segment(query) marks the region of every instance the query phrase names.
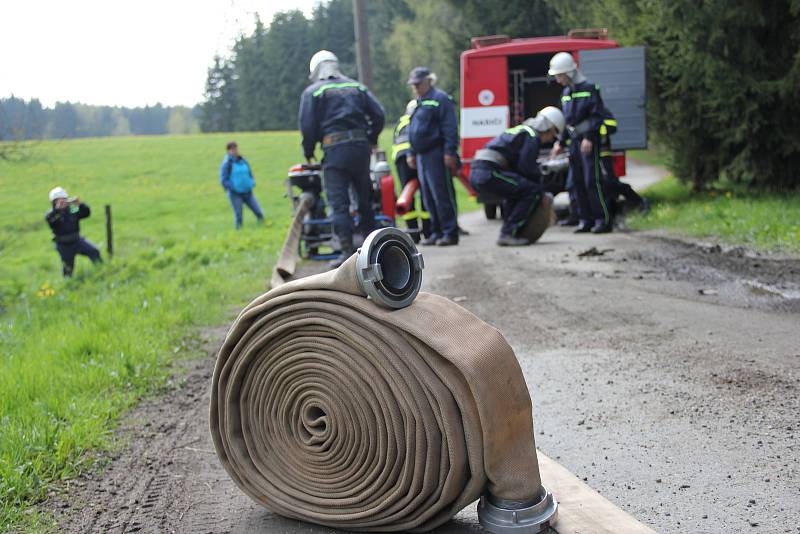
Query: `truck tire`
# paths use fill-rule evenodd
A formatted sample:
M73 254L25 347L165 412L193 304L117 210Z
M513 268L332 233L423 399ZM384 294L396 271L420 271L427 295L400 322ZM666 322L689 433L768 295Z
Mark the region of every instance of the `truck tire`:
M484 212L487 219L491 220L495 220L497 217L497 205L492 203L484 203Z

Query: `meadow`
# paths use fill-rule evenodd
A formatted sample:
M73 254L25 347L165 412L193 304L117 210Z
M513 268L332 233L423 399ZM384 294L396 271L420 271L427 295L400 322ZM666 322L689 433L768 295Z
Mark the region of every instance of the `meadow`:
M297 132L274 132L177 136L151 136L48 141L32 146L29 159L18 163L0 162L0 196L7 202L0 214L0 485L0 531L46 523L32 505L43 498L54 482L75 476L97 459L93 452L113 446L113 427L120 414L143 396L157 391L175 370L174 362L199 355L202 349L193 341L201 328L227 323L247 301L266 289L269 274L292 213L285 195L286 170L302 158ZM44 216L49 207L47 192L59 184L91 206L93 215L82 223L82 234L105 251L104 204L112 205L115 255L96 268L84 257L77 258L74 278L64 281ZM243 230L234 231L231 209L217 178L226 142L235 138L255 171L257 197L265 213L265 223L259 226L246 208ZM460 207L472 205L460 190ZM385 132L381 145L391 142Z

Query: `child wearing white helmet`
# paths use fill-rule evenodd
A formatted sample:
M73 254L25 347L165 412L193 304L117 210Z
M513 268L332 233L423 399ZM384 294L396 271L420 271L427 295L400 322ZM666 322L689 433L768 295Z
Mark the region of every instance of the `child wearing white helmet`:
M81 202L79 198L70 198L63 187L55 187L49 193L49 199L51 203L51 209L47 213L45 218L54 235L55 247L62 261L62 273L66 279L73 274L75 255L82 255L86 256L94 263L102 262L99 249L80 235L80 220L89 217L91 212L89 206Z

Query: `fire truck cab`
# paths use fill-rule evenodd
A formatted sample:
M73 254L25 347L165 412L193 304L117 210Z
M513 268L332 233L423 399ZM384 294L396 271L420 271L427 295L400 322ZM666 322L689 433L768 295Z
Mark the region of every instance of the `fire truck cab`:
M560 106L561 86L547 74L550 59L556 52L570 52L587 78L599 86L605 104L618 121L618 132L611 138L615 171L619 177L625 174L625 149L647 148L645 73L645 56L643 47L620 48L616 42L609 39L607 30L574 30L565 36L512 39L505 35L472 38L472 48L461 53L461 149L467 175L472 157L485 143L505 130L522 122L547 105ZM547 176L546 188L554 194L563 191L566 171ZM495 207L493 200L479 197L485 205L487 217L494 218Z

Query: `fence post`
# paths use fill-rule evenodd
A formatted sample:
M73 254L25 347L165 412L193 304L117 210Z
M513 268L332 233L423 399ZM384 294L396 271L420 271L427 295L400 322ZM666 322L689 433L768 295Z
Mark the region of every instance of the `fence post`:
M107 252L109 257L113 256L113 237L112 220L111 205L107 204L106 203L105 208L106 236Z

